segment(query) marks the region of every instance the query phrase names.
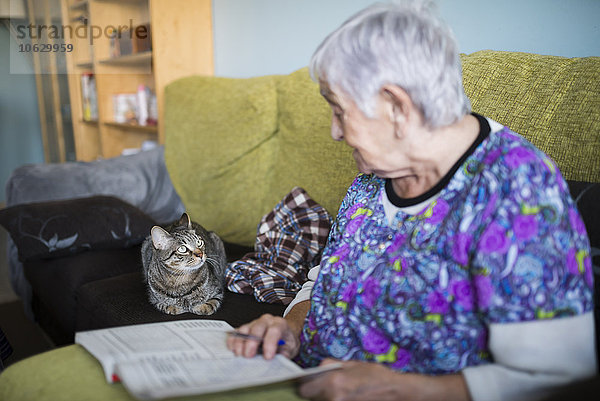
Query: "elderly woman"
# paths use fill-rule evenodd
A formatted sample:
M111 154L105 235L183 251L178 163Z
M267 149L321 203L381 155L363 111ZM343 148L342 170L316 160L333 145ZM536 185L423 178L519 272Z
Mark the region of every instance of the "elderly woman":
M331 136L350 145L360 173L351 185L341 205L322 257L320 271L309 272L313 279L299 295L284 318L266 315L238 330L263 338L263 354L270 359L277 351L308 367L342 359L342 367L301 384L300 395L312 399L393 400L421 398L466 400L527 399L543 395L554 386L596 374L590 249L585 228L559 171L551 159L519 135L493 121L470 112L470 104L464 92L457 47L450 32L425 3L414 3L374 5L354 16L323 41L311 60L311 71L333 111ZM227 344L235 353L250 357L256 354L259 343L232 337ZM286 345L276 347L281 338Z

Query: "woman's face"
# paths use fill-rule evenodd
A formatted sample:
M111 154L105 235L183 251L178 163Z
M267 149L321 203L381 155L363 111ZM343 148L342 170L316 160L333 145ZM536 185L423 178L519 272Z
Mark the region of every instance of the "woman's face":
M395 134L396 127L394 123L393 112L391 103L386 101L382 96L378 96L377 105L374 118L369 118L360 110L352 99L342 91L331 89L327 83L321 82L321 93L331 106L333 113L331 127L331 135L333 139L339 141L343 140L346 144L353 148L353 156L360 171L367 174L373 173L381 178L395 178L399 171L408 167L407 160L403 154L402 143Z

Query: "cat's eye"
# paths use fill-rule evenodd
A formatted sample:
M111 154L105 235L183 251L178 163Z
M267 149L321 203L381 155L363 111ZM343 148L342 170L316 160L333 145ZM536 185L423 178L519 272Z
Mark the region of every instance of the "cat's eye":
M198 239L197 244L198 247L201 247L204 243L202 239Z
M188 251L187 247L186 247L182 245L177 248L177 252L181 254L184 254L188 252Z

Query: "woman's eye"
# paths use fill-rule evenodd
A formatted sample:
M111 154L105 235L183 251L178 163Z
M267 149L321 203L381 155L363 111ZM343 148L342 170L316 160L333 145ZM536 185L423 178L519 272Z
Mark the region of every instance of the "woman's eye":
M185 246L181 246L177 248L177 252L182 254L187 253L187 248Z
M341 121L343 120L344 113L341 109L337 107L333 107L332 109L334 117Z

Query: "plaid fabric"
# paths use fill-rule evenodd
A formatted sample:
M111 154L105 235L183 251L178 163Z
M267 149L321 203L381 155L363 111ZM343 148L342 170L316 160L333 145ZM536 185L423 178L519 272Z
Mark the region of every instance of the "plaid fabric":
M11 355L13 351L11 346L9 342L1 328L0 329L0 371L2 371L4 367L4 366L3 362Z
M246 254L243 258L228 265L225 276L228 289L233 292L249 294L253 292L255 297L259 302L289 304L307 279L308 269L319 263L332 223L332 219L325 209L317 203L301 188L295 187L273 210L261 219L253 252Z

